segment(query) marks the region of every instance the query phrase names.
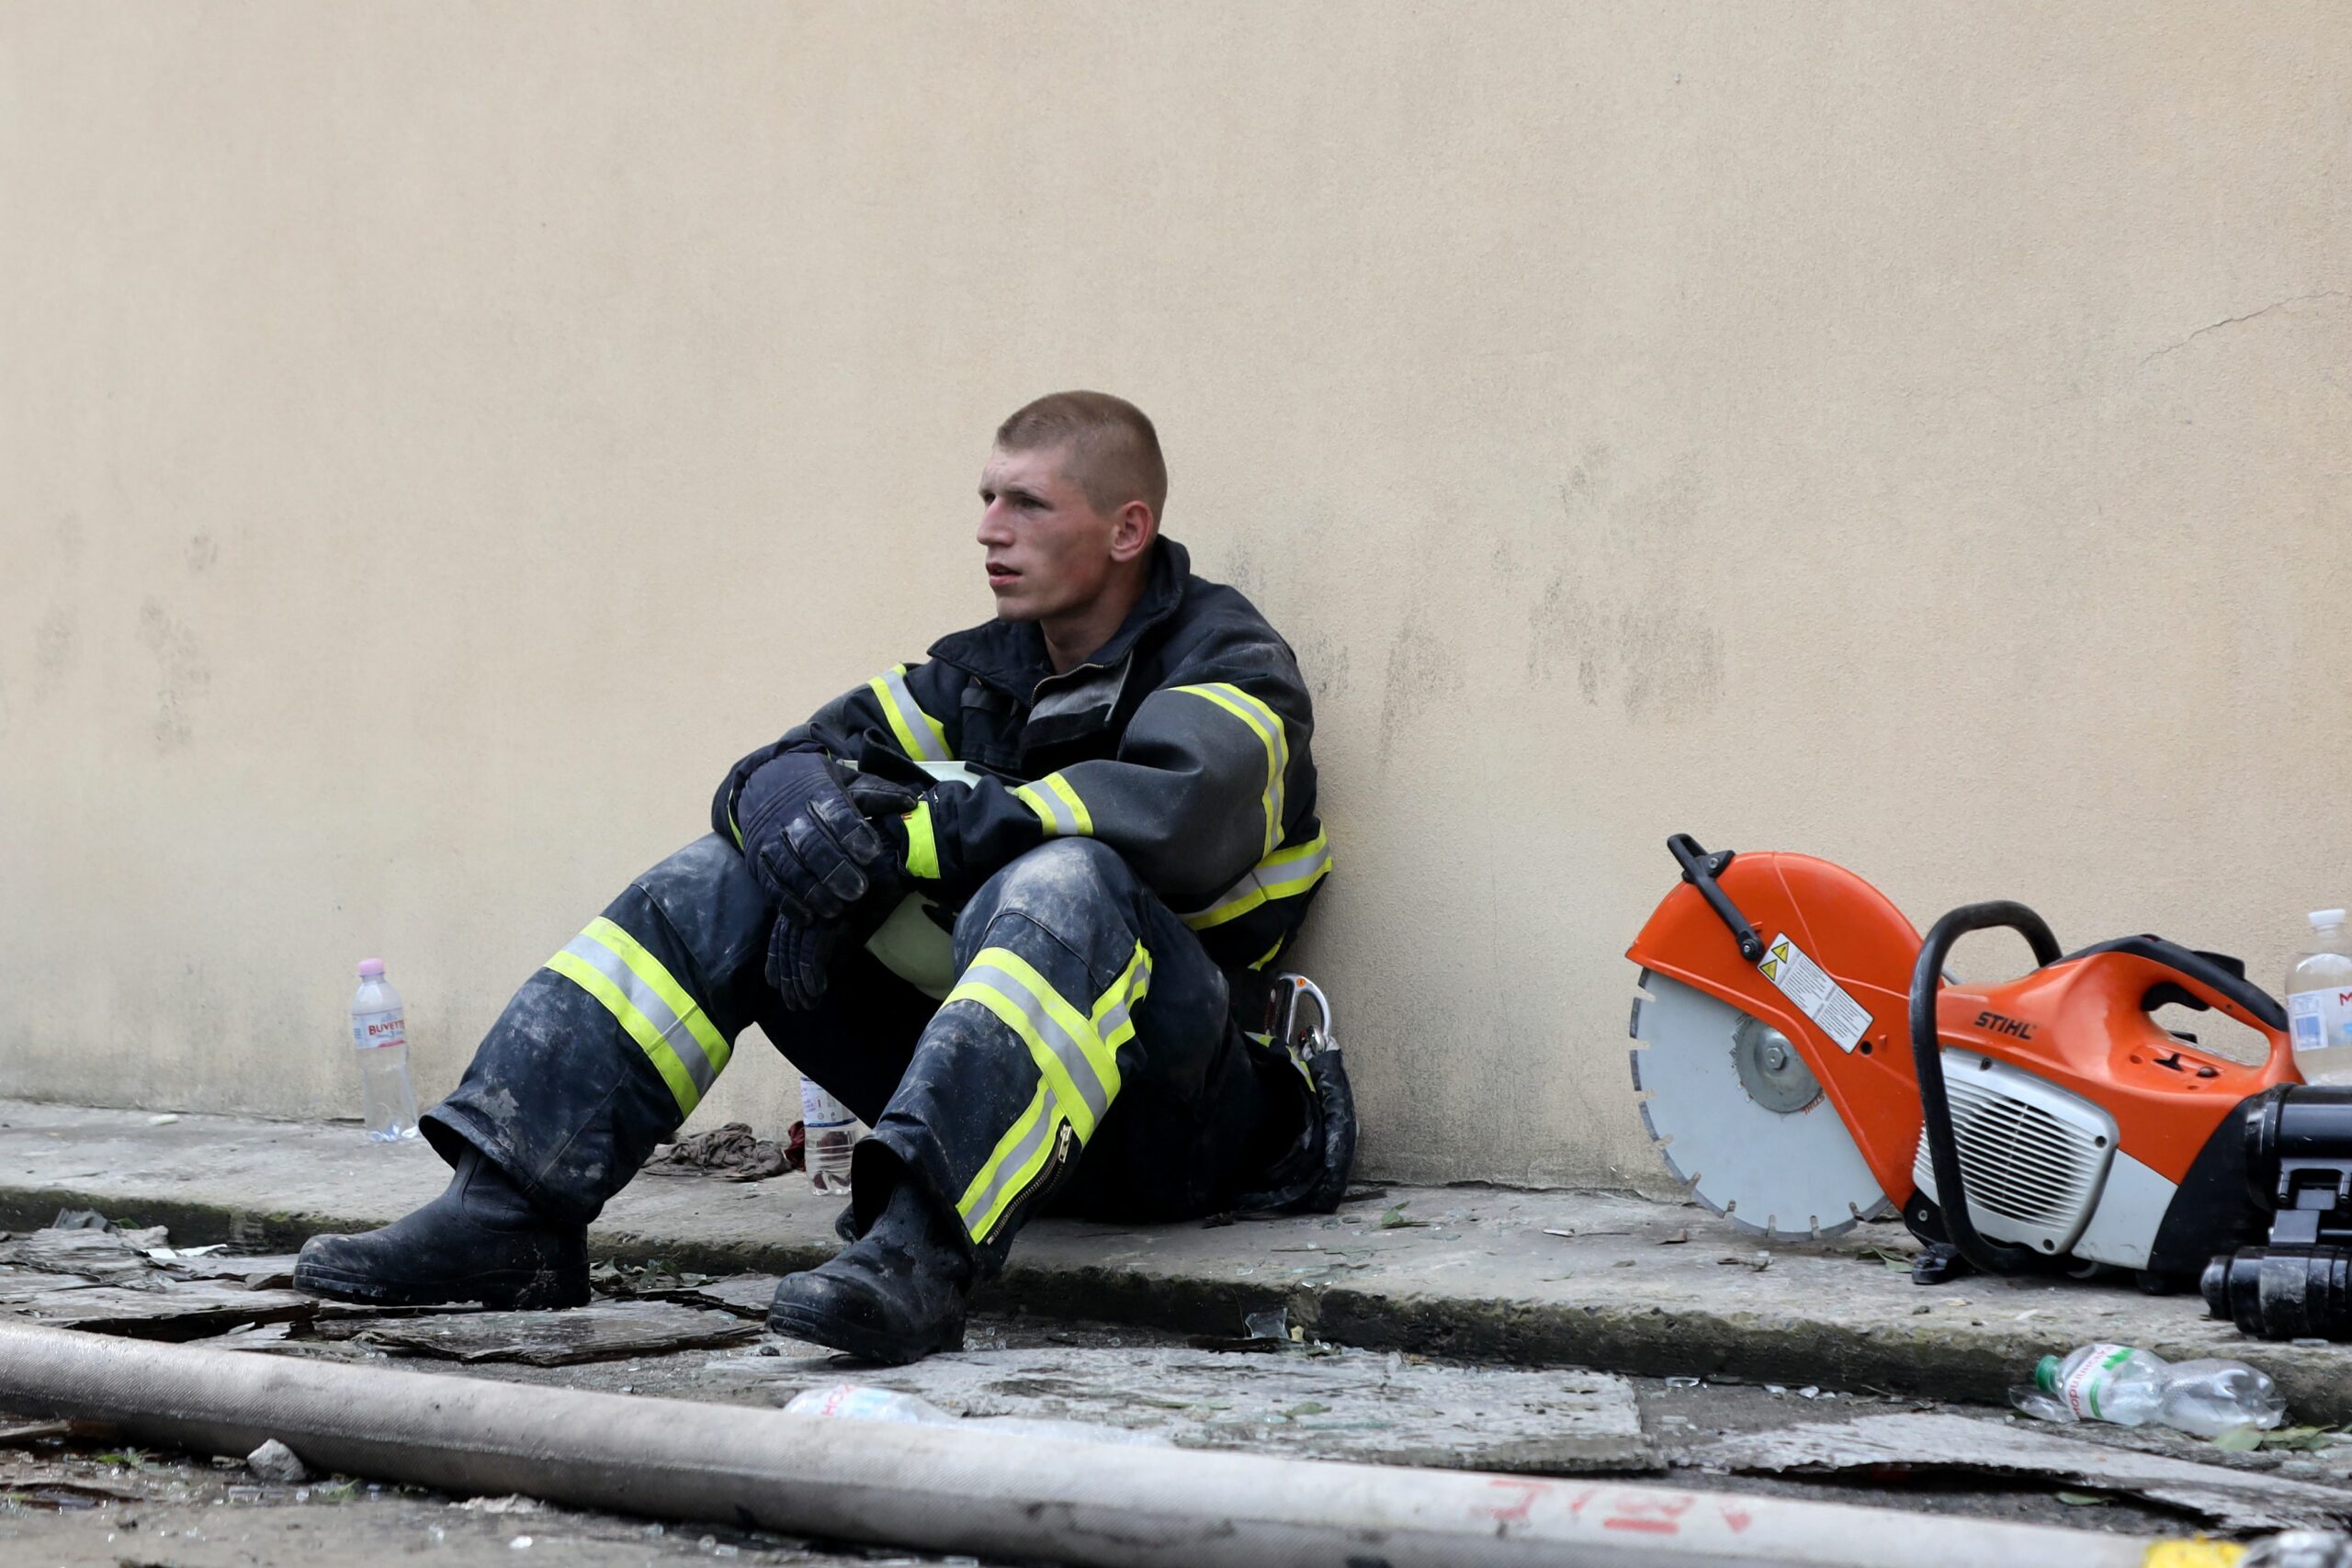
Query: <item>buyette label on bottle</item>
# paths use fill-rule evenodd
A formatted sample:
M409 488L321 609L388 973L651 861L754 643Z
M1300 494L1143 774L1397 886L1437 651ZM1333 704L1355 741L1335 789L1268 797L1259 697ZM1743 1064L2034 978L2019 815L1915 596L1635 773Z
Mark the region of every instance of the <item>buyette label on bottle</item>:
M2113 1373L2134 1354L2131 1347L2098 1343L2090 1348L2091 1352L2063 1382L2058 1393L2077 1418L2102 1419L2101 1402Z
M401 1010L383 1010L351 1014L355 1047L365 1049L405 1044L404 1015Z
M2352 989L2328 987L2291 993L2287 999L2291 1045L2297 1050L2303 1051L2352 1046Z

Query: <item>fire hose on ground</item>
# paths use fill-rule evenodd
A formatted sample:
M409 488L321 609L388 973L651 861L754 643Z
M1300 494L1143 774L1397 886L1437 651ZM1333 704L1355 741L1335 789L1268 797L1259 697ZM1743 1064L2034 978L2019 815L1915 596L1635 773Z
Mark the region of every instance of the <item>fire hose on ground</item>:
M1838 1568L1953 1568L1992 1562L2064 1564L2072 1568L2221 1568L2236 1548L1605 1480L1547 1479L1103 1444L792 1415L772 1410L535 1386L113 1337L0 1321L0 1408L107 1423L130 1440L202 1454L241 1456L276 1438L315 1470L470 1495L515 1493L570 1506L840 1540L1116 1568L1463 1568L1532 1563L1692 1568L1774 1563Z

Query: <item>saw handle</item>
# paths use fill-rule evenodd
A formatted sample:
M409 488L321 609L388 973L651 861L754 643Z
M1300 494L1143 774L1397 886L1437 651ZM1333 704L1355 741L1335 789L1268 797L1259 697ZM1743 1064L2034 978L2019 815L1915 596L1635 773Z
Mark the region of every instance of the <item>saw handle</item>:
M1733 861L1736 852L1725 851L1710 855L1690 835L1679 833L1670 836L1667 845L1682 871L1682 880L1695 886L1715 914L1730 931L1744 960L1753 963L1761 959L1765 951L1765 942L1715 880Z
M2022 1272L2040 1259L2032 1248L1986 1238L1977 1232L1970 1216L1941 1060L1937 1009L1944 962L1960 936L1988 929L2010 929L2025 937L2040 967L2058 961L2062 949L2043 919L2021 903L2004 900L1963 906L1946 914L1928 931L1915 964L1909 996L1909 1024L1926 1138L1947 1234L1964 1258L1987 1273L2007 1275Z

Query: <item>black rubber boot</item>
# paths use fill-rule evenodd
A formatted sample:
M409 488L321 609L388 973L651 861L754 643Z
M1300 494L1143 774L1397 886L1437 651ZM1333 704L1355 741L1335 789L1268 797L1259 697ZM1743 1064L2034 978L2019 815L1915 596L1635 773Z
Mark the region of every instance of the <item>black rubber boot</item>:
M865 1360L894 1365L910 1363L937 1351L962 1348L967 1302L976 1271L955 1221L942 1213L910 1180L900 1179L865 1235L819 1269L786 1277L777 1289L767 1323L779 1334L829 1347Z
M548 1220L478 1149L467 1148L447 1190L434 1201L389 1226L359 1235L314 1235L300 1251L292 1282L297 1290L342 1300L394 1305L477 1302L492 1309L573 1307L589 1300L585 1227Z

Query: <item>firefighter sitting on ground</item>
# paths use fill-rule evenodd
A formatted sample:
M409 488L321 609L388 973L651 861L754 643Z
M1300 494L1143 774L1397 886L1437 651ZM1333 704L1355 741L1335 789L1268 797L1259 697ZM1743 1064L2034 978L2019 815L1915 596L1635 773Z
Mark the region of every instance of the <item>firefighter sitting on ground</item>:
M713 832L644 874L520 988L481 1043L458 1090L424 1118L425 1135L456 1172L443 1195L384 1230L306 1244L295 1283L319 1294L381 1303L566 1307L588 1299L585 1227L705 1096L749 1023L874 1129L855 1148L842 1253L780 1283L769 1321L777 1331L876 1361L901 1362L961 1345L967 1299L1040 1208L1126 1220L1174 1220L1237 1209L1329 1212L1343 1192L1355 1139L1352 1106L1337 1055L1303 1056L1255 1038L1273 964L1295 937L1329 863L1317 812L1310 701L1289 648L1238 592L1193 576L1183 548L1158 536L1166 474L1151 423L1121 399L1078 391L1041 398L1003 423L982 473L978 536L997 619L938 641L926 662L881 673L734 766L713 801ZM868 942L913 894L953 935L944 1002L900 976Z

